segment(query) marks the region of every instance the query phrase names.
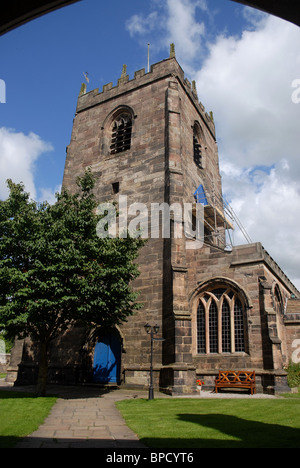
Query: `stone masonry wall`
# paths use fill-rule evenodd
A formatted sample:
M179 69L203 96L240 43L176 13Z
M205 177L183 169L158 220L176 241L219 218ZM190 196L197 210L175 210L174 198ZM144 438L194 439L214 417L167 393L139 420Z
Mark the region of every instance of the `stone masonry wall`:
M167 61L156 74L155 69L148 76L141 74L131 82L120 83L117 87L98 94L90 93L79 98L72 136L68 151L63 185L74 190L76 177L89 165L97 178L95 193L99 203L119 199L119 195L127 196L128 207L134 203L145 203L150 213L150 203L163 203L165 194L165 128L164 124L165 112L165 93L169 73ZM140 291L139 301L143 303L143 308L133 316L121 327L123 339L122 367L126 375L126 384L137 383L136 372L144 368L144 372L149 366L149 337L144 330L144 325L148 322L153 325L157 324L162 328L163 276L163 243L158 239L149 239L138 260L141 274L133 286ZM125 106L132 111L133 120L131 146L130 150L112 155L105 141L110 116L118 109ZM161 344L156 343L154 349L154 365L162 365ZM119 194L113 194L112 183L119 182ZM132 215L137 216L137 211Z

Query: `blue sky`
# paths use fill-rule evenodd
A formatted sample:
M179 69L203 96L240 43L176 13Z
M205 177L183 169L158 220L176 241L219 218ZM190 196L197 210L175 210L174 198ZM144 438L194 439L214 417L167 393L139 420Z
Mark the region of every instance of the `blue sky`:
M110 3L99 0L86 0L51 13L10 32L0 38L0 53L1 59L0 78L6 82L6 104L0 106L0 125L28 135L32 131L54 148L52 151L45 151L37 159L34 165L36 192L37 199L42 197L41 188L53 189L61 183L64 165L65 149L69 142L76 102L81 83L84 79L83 72L88 72L90 80L87 89L93 89L111 81L116 84L121 72L123 63L127 64L128 73L133 76L134 71L147 66L147 42L152 43L150 47L150 62L154 63L168 57L171 38L176 44L176 39L163 29L149 27L149 31L144 34L130 34L129 28L130 20L136 15L145 18L157 12L155 23L166 13L166 2L157 2L133 0L127 2L115 1L113 9ZM219 31L227 29L239 35L245 22L242 14L243 8L236 4L226 0L210 0L210 7L215 13L215 17L210 19L210 14L198 7L194 12L203 16L211 26L208 30L210 35L216 35ZM204 52L199 50L199 57Z
M0 103L0 198L6 197L5 179L10 178L17 182L22 181L35 199L50 201L62 182L66 151L70 139L77 98L86 71L89 75L88 91L112 81L115 85L125 63L130 77L138 70L147 66L147 43L150 42L150 64L168 58L170 42L175 42L176 57L190 80L196 80L199 98L206 108L214 112L224 193L229 200L253 241L260 241L296 284L300 288L300 242L298 234L300 226L300 188L299 127L300 105L292 101L292 82L300 78L300 28L285 21L243 6L229 0L132 0L126 2L115 0L113 4L99 0L84 0L37 19L0 37L0 78L6 83L6 103ZM243 239L236 233L236 243L245 243Z

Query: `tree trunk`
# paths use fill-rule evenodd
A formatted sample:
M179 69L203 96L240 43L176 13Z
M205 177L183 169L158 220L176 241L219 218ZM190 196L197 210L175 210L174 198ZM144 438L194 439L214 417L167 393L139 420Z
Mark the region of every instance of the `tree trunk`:
M40 357L38 374L37 391L38 396L44 396L46 395L46 391L48 372L48 345L47 341L45 341L41 343L40 352Z

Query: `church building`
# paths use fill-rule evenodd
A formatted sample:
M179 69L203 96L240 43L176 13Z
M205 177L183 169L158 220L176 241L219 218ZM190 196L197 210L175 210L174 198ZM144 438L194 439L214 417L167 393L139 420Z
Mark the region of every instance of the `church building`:
M171 45L169 58L153 65L148 71L138 70L130 80L125 65L116 86L110 83L89 92L82 86L78 99L70 143L67 148L63 185L73 193L76 189L76 180L89 166L96 179L95 194L99 204L111 201L126 203L128 224L145 207L147 216L140 220L148 239L138 258L140 275L132 284L139 293L138 301L144 305L122 325L106 331L71 330L53 344L50 351L49 381L64 384L105 384L148 388L150 364L150 336L145 329L146 324L155 328L153 347L153 386L171 394L190 394L195 392L197 378L205 382L204 388L212 389L219 370L255 370L257 391L276 393L288 390L286 368L300 339L300 293L260 243L248 243L234 247L228 240L234 226L231 209L223 199L214 119L199 100L195 84L188 81L175 56L174 46ZM33 344L26 340L17 342L12 354L8 378L17 383L32 383L38 374ZM161 220L167 212L169 222L168 228L163 236ZM189 213L189 223L184 216L185 207Z

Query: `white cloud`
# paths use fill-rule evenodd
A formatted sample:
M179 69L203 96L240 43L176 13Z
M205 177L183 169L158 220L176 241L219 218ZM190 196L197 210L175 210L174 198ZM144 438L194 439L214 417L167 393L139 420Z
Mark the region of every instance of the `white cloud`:
M0 199L5 199L8 195L8 189L6 183L6 179L11 179L16 183L23 183L26 191L30 193L32 199L36 199L37 193L34 180L35 164L42 153L53 150L52 146L48 143L43 141L39 136L32 132L27 135L21 132L16 132L15 130L2 127L0 130Z
M202 46L205 33L205 22L196 20L196 11L208 11L206 0L200 0L191 2L190 0L166 0L163 2L152 0L151 5L156 9L147 15L141 13L135 14L127 20L125 26L131 37L135 37L144 41L151 38L151 47L153 51L157 51L168 48L170 43L175 43L176 47L176 56L187 73L193 60L202 56L203 50Z
M56 201L56 196L55 196L57 192L60 193L61 191L61 185L57 185L53 190L50 188L41 188L40 190L41 194L39 198L42 203L42 201L46 201L50 204L54 204Z
M158 18L157 12L152 12L147 16L145 17L144 15L140 14L136 14L127 20L126 24L126 28L128 31L131 37L138 35L144 35L153 30L157 24Z
M299 49L300 29L289 23L274 17L269 16L255 24L255 28L250 31L244 31L241 37L218 37L214 43L209 45L209 54L202 67L196 74L198 94L208 110L213 110L216 124L223 190L253 241L259 240L300 289L300 239L298 235L300 227L300 157L300 134L299 129L300 105L292 102L292 84L295 79L300 78L300 53ZM238 235L236 241L243 241Z
M167 41L175 43L176 47L176 55L183 66L189 67L189 63L194 60L197 54L201 54L201 46L204 34L205 34L205 25L203 21L199 22L196 19L196 8L206 9L206 2L191 2L188 0L167 0L168 14L168 18L166 23L167 29Z
M218 123L218 137L222 143L224 152L240 166L249 166L253 164L271 164L283 158L288 158L291 165L298 159L298 131L299 109L292 101L292 83L299 73L300 54L298 46L300 35L300 30L295 26L272 17L269 17L261 28L255 31L245 31L241 38L228 37L219 37L215 44L210 45L210 53L202 68L197 75L198 92L206 105L213 109Z
M266 249L291 278L298 278L300 267L300 244L299 240L300 220L300 205L299 182L284 179L289 170L284 164L280 164L267 173L258 169L253 171L250 178L249 171L230 171L230 166L225 165L222 170L224 189L233 196L231 204L253 242L261 242ZM235 244L246 243L241 233L237 232L235 236Z

